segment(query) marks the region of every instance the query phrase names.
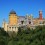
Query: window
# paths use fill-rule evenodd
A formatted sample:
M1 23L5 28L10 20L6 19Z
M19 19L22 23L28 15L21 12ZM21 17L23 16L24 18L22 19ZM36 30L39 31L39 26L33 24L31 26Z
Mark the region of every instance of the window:
M25 21L21 21L21 24L25 23L23 22Z
M29 24L31 24L31 21L29 21Z

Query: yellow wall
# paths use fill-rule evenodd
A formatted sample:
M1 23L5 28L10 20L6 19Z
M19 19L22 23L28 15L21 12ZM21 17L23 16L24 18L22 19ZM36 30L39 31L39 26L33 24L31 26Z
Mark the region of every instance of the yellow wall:
M16 18L18 18L16 14L10 14L9 19L9 24L12 25L17 25L17 23L18 19Z
M34 25L38 25L39 24L38 21L39 23L38 19L36 19L33 21Z

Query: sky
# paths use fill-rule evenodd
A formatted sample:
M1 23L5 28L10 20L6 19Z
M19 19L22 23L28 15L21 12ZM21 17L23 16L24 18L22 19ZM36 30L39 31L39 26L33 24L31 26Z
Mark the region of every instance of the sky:
M15 11L18 16L26 16L26 14L30 14L28 15L32 14L34 18L40 17L39 16L39 10L42 10L43 14L43 18L45 18L45 0L0 0L0 26L2 26L3 19L7 20L5 21L8 22L9 18L9 14L12 9Z

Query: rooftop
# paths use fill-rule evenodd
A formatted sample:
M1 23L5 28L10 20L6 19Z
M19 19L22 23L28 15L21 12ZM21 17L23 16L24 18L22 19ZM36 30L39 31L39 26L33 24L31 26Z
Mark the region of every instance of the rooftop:
M10 14L16 14L16 13L13 9L12 11L11 9Z

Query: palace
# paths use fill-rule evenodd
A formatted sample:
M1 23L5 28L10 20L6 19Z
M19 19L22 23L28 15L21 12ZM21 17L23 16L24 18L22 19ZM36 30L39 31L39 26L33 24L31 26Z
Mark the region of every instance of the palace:
M12 10L9 14L9 20L7 24L7 21L6 23L4 19L2 26L3 27L5 31L15 31L17 34L18 30L18 27L25 26L32 28L35 28L35 26L44 25L45 25L45 20L42 16L42 11L40 9L39 14L39 18L33 18L32 14L28 15L28 14L25 16L18 16L14 10Z

